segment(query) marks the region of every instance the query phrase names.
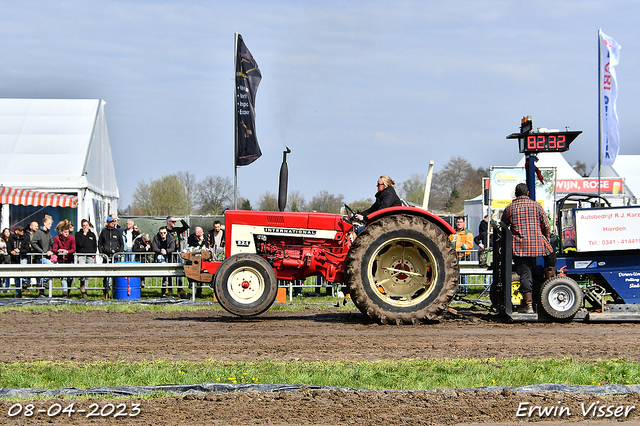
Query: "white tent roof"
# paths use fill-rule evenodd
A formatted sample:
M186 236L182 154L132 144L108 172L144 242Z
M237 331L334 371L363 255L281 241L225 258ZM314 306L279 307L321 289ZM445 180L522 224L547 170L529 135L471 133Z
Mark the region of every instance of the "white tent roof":
M545 168L556 167L556 179L579 179L583 177L577 172L573 168L564 158L561 153L538 153L538 161L534 164L539 168ZM524 155L516 166L517 167L524 167L526 158Z
M601 177L619 177L624 178L624 181L627 191L630 191L632 196L636 197L640 196L640 171L638 167L640 163L640 155L618 155L613 165L601 167ZM598 169L596 165L589 176L597 178L598 174Z
M7 187L67 192L74 192L84 188L88 188L99 194L109 197L120 198L118 190L104 112L105 102L99 99L83 100L59 99L0 99L0 151L3 155L3 165L0 169L0 185Z

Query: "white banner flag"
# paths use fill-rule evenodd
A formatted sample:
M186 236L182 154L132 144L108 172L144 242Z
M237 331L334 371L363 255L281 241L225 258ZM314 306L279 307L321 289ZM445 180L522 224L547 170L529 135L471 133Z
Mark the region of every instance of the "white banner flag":
M614 67L618 65L621 46L612 38L600 31L600 39L601 71L600 69L601 100L603 111L603 129L601 143L601 165L613 165L619 151L620 141L618 116L616 109L616 104L618 92L617 81Z

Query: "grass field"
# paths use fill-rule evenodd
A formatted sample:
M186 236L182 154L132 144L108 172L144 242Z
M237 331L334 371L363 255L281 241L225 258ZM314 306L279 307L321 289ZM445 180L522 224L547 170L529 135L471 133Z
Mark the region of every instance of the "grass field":
M272 361L256 362L222 362L211 360L200 362L179 362L157 361L142 362L108 361L84 364L69 362L41 362L0 364L0 387L13 388L57 388L70 387L83 388L99 386L148 386L168 384L219 383L254 383L299 384L352 387L370 389L391 389L414 390L487 386L519 386L540 383L595 385L612 383L623 384L638 383L640 379L640 364L619 360L603 360L591 362L576 362L568 358L536 360L514 359L441 359L363 362L326 361L289 363Z
M146 362L108 361L93 363L53 362L6 363L0 365L0 388L62 388L66 387L85 388L99 386L148 386L170 384L217 383L261 383L339 386L369 389L391 389L414 390L487 386L520 386L539 383L549 383L583 385L640 383L640 363L618 360L577 361L570 359L545 359L531 360L515 358L511 359L439 359L363 362L327 361L289 363L274 361L248 362L222 362L214 360L191 362L150 361ZM121 312L134 312L138 310L159 311L189 311L205 309L222 310L218 304L203 305L166 304L154 305L129 304L112 304L105 306L81 305L34 305L19 307L1 307L0 313L10 310L41 312L56 310L83 312L94 310L115 310ZM292 303L273 305L272 310L302 310L310 303L321 309L338 303L342 309L353 309L353 305L342 306L342 299L323 294L319 297L296 297ZM471 287L469 298L479 294L483 287Z

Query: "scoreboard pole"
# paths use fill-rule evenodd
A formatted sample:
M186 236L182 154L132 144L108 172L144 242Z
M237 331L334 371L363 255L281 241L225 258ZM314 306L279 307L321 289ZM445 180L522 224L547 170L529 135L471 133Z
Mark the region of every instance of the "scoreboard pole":
M535 168L535 162L536 158L534 154L530 152L525 154L525 161L527 166L526 171L526 183L529 190L529 196L531 200L536 201L536 188L535 181L536 177ZM531 133L533 129L531 117L527 116L521 120L520 133L522 135L527 135Z
M536 201L536 188L535 181L536 177L535 168L535 156L532 154L527 154L525 160L528 165L528 169L526 175L526 182L529 189L529 196L531 200Z

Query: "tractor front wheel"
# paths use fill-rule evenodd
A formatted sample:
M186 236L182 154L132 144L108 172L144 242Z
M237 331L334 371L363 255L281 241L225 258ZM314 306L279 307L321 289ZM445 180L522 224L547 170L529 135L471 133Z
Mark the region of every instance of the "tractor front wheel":
M220 266L215 274L214 289L216 298L224 309L235 315L246 317L258 315L267 310L275 301L277 294L277 280L273 268L261 257L254 254L237 254L226 259Z
M424 217L403 214L384 217L368 225L355 240L351 247L346 264L346 276L352 301L361 312L377 322L398 324L415 323L435 320L448 306L455 294L459 278L459 267L455 250L447 236L440 228Z

